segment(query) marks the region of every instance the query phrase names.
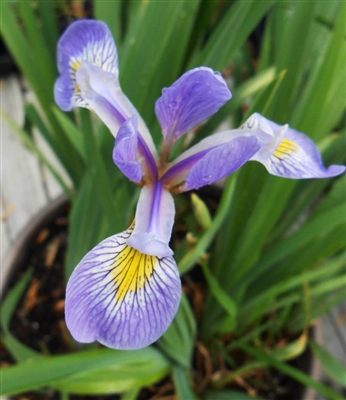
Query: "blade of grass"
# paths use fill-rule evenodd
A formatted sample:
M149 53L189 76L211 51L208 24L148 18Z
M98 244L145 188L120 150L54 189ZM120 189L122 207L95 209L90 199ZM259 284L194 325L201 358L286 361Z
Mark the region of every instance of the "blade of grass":
M204 261L200 262L201 267L209 288L211 292L221 307L225 310L229 317L227 323L228 331L229 333L233 332L236 326L237 311L237 307L235 303L232 299L223 289L218 282L213 276L210 271L207 265Z
M118 381L118 387L120 391L131 389L135 386L136 380L136 369L142 371L146 371L148 376L152 372L158 376L160 372L164 372L161 377L168 372L169 368L168 362L158 351L151 347L131 352L123 352L105 348L92 350L87 350L76 353L51 357L42 357L24 362L17 365L8 367L2 371L2 394L6 396L54 384L62 390L73 385L74 379L77 387L78 382L88 377L91 384L93 374L108 368L113 369L111 376L113 384ZM87 388L88 379L85 379L85 388ZM81 392L85 394L85 389L82 388Z
M59 34L58 30L57 17L57 11L55 7L55 2L43 0L38 0L38 4L40 16L40 21L42 25L41 32L44 32L43 39L45 40L48 51L50 55L51 60L55 60L56 54L56 47L58 39Z
M311 340L309 343L310 347L314 353L315 357L319 359L326 373L333 379L341 385L345 387L346 385L346 370L345 366L324 348L315 342Z
M203 49L189 64L189 68L205 65L217 70L223 70L228 64L234 55L243 44L258 23L275 3L275 1L257 2L252 0L245 2L239 0L234 2L228 11L223 15L221 20L217 25Z
M120 81L125 92L133 102L150 127L154 124L157 124L154 112L154 103L161 94L162 88L171 84L177 77L182 65L186 48L188 44L188 40L200 1L189 1L169 2L160 0L154 2L150 1L140 2L134 7L129 28L124 41L123 52L120 62ZM138 73L139 65L141 73L139 79L133 79ZM160 140L161 135L155 139Z
M188 372L182 368L178 366L174 366L172 369L172 374L173 380L177 395L179 399L187 399L196 400L197 398L192 389L190 380L188 376Z
M32 275L32 269L28 269L27 271L11 291L8 293L3 302L2 307L0 318L3 335L0 337L13 357L18 361L22 361L41 356L40 354L18 341L11 333L9 329L12 316L19 301L25 289L29 282Z
M123 21L122 20L122 10L124 2L120 0L111 2L102 0L94 0L93 4L94 8L95 19L99 19L105 22L108 26L111 31L118 48L121 41L121 33Z

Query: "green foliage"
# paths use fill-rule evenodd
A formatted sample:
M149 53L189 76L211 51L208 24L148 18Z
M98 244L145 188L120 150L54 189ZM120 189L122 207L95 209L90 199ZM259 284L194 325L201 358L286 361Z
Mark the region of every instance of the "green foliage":
M246 394L226 389L229 383L257 368L272 367L315 389L330 399L342 398L329 388L285 363L306 349L308 324L345 297L345 176L328 180L291 181L269 176L261 165L249 163L227 180L216 213L211 217L199 200L193 200L200 229L193 233L197 240L193 246L183 238L177 260L182 275L197 265L201 266L208 289L199 332L189 301L184 296L174 323L158 342L158 347L132 352L120 352L103 349L78 351L58 357L42 356L17 341L9 330L10 318L29 278L28 272L8 295L3 304L1 319L4 343L18 363L2 372L3 395L50 386L60 391L66 399L69 393L123 393L123 399L135 399L141 387L155 382L171 371L177 394L183 399L195 397L191 384L194 343L201 339L213 347L219 343L230 365L232 350L254 357L244 365L235 365L231 375L212 384L216 387L203 393L203 399L250 399ZM146 121L158 145L161 138L154 112L154 104L164 86L168 86L184 71L195 66L206 65L227 73L232 70L233 99L201 127L192 143L208 135L228 118L235 128L252 112L257 111L279 123L287 123L312 137L319 144L326 163L345 163L345 127L342 118L345 108L345 52L339 50L345 45L344 25L345 5L339 2L213 1L119 1L109 2L94 0L95 16L108 22L118 44L122 88ZM7 121L29 149L48 167L72 202L66 271L66 278L87 251L105 237L124 230L130 224L138 194L111 162L113 139L106 128L84 110L69 115L57 109L53 99L53 87L57 74L54 56L59 33L56 16L68 13L65 2L24 0L19 2L3 2L1 32L19 67L35 93L37 102L26 105L26 117L55 153L72 183L72 188L59 174L36 145L30 132ZM311 341L313 352L333 379L341 383L346 371L322 347ZM264 16L266 19L259 57L254 56L245 41ZM275 348L275 341L289 332L300 336L281 348ZM234 341L224 344L222 335L231 333Z
M81 351L66 355L35 358L7 368L2 371L2 394L7 395L19 393L49 385L58 389L78 394L103 394L126 391L154 383L167 374L169 367L167 360L154 348L149 347L135 352L124 352L107 349L97 349Z
M341 385L345 387L346 385L346 369L342 362L336 359L324 348L315 342L311 340L310 345L312 350L315 355L320 361L325 371L329 375L337 382Z

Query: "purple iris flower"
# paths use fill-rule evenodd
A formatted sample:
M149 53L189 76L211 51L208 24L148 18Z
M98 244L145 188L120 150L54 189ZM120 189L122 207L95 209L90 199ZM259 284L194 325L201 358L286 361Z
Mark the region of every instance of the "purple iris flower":
M109 347L119 349L136 349L149 345L160 337L170 325L179 305L181 294L181 281L169 242L174 221L175 209L172 193L180 193L210 184L232 173L249 160L260 161L272 175L290 178L323 178L335 176L344 172L345 167L334 165L325 169L317 148L309 138L285 125L281 127L258 114L252 115L241 128L212 135L185 151L173 161L168 160L175 143L180 137L212 115L231 98L231 93L221 75L206 67L196 68L185 73L171 86L163 90L162 96L156 101L155 112L163 132L163 144L159 155L144 121L121 90L118 78L118 62L115 44L108 28L102 21L80 20L73 23L62 36L58 45L58 66L60 74L55 86L55 100L62 110L69 111L76 107L85 107L95 112L107 126L116 139L112 159L126 177L142 187L133 224L125 231L105 239L89 252L77 266L71 276L67 286L65 314L67 325L74 338L81 342L91 342L96 340Z

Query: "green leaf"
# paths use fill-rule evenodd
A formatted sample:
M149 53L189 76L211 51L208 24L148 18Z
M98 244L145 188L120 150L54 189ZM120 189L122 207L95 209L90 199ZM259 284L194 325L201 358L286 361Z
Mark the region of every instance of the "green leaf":
M197 398L195 394L193 392L191 385L191 381L188 374L189 372L181 367L177 366L173 366L172 369L172 374L173 380L178 398L179 399L187 399L196 400Z
M190 368L191 364L192 355L196 332L196 323L190 305L184 293L177 313L171 325L157 343L163 353L165 354L177 364L185 368Z
M314 354L320 361L326 373L333 379L341 385L345 387L346 385L346 369L344 365L332 355L323 347L313 341L310 341L309 344Z
M121 31L123 22L122 9L124 2L121 0L113 1L113 2L101 0L94 0L93 3L95 18L104 21L108 26L115 40L117 47L119 47L121 35Z
M278 71L286 70L287 72L279 91L276 94L272 109L275 114L275 119L277 123L286 123L288 117L292 102L297 94L298 86L300 82L301 75L304 71L303 66L303 59L307 51L309 32L313 26L312 21L317 2L296 2L292 8L290 13L286 13L286 20L282 28L284 30L280 45L277 49L276 56L276 64ZM294 52L294 57L291 56Z
M123 50L120 60L120 81L125 92L134 104L149 126L156 124L156 118L154 112L154 103L161 93L162 88L171 84L177 77L181 69L191 30L196 17L196 12L200 1L187 1L169 2L160 0L158 1L143 1L136 4L130 17L129 28L124 41ZM139 79L134 79L137 75Z
M282 362L274 357L269 355L265 353L261 350L242 343L238 345L241 349L257 358L257 359L278 370L302 383L302 384L306 386L311 387L320 393L327 398L331 400L344 400L342 396L330 388L321 383L314 380L307 375L303 372L287 364Z
M212 294L216 299L220 306L225 310L228 315L227 326L227 332L233 332L235 328L236 324L237 311L237 307L235 303L232 299L223 289L216 279L214 278L209 269L204 261L201 261L200 264L203 271L204 275Z
M319 215L315 218L311 218L298 230L285 239L283 239L274 246L271 251L262 258L258 266L257 270L263 272L275 263L285 260L290 254L299 252L312 241L320 237L324 238L328 236L330 232L338 225L345 225L345 222L340 217L344 211L344 204L331 209ZM296 257L300 257L298 253Z
M229 10L222 15L222 18L215 28L206 44L202 50L189 64L189 68L205 65L217 70L223 70L254 29L258 23L269 10L275 4L275 0L271 0L263 2L252 0L246 2L239 0L233 3Z
M132 389L134 390L130 390L126 392L125 392L121 398L121 400L136 400L138 396L140 390L138 389Z
M273 301L275 297L283 294L293 292L294 293L292 301L301 301L301 297L299 292L293 290L301 287L307 282L314 286L311 291L311 295L315 294L315 295L324 290L331 290L327 287L331 286L335 289L346 284L338 277L333 279L336 274L342 273L345 264L344 253L341 256L324 264L317 269L305 272L281 281L276 284L271 286L252 298L245 301L240 310L245 315L257 307L261 305L262 301L267 303L268 299L272 306L270 309L276 309L284 304L287 305L286 302L278 301ZM262 312L268 312L269 310L261 307ZM317 283L320 281L325 283L315 285L315 280ZM323 284L327 286L323 288Z
M47 88L52 88L56 74L56 68L54 64L55 58L51 57L45 42L45 35L40 28L40 24L35 15L32 4L27 0L23 0L19 2L19 12L26 35L29 41L30 50L34 56L35 66L39 72L39 77L42 87ZM50 91L46 94L53 100L53 91Z
M18 341L11 333L9 330L10 321L14 311L30 279L32 274L32 270L30 268L23 276L13 289L8 293L2 305L2 309L0 317L1 325L3 332L2 339L4 343L14 358L18 361L22 361L40 356L40 354Z
M198 241L195 247L190 251L186 255L179 263L178 267L180 274L186 273L197 261L206 252L208 247L211 243L227 215L230 206L231 200L234 194L235 180L235 174L233 177L229 178L224 189L220 202L218 209L213 219L209 229L204 233Z
M40 13L40 20L42 24L41 31L44 32L44 39L47 45L47 48L50 54L51 59L55 61L56 53L56 47L59 35L58 28L58 21L56 13L57 11L54 6L56 5L55 2L43 0L38 0L38 5Z
M70 146L73 146L85 163L88 161L84 145L84 139L83 134L84 134L68 116L65 112L63 112L55 106L52 109L55 116L70 143Z
M82 373L77 373L72 376L59 381L52 382L51 385L55 388L74 394L85 394L89 395L117 393L130 390L135 391L143 387L154 384L165 376L169 371L168 362L162 357L148 357L143 363L140 359L134 358L129 362L123 362L119 364Z
M309 81L306 89L297 105L293 121L295 125L315 139L321 138L335 126L342 116L345 105L344 86L345 88L345 75L344 71L345 61L345 53L339 50L345 45L345 38L344 25L346 9L345 5L342 1L338 6L337 18L334 31L321 63L316 66L316 70Z
M221 390L219 391L208 391L203 395L203 399L206 400L265 400L262 398L251 396L243 392L232 390Z
M69 221L68 250L65 268L65 280L67 281L73 270L85 254L90 250L98 243L112 233L117 233L110 229L109 223L102 212L99 202L95 202L94 197L93 180L90 174L86 173L75 201L70 212Z
M1 32L7 46L11 52L21 70L25 73L41 103L46 104L51 104L53 97L53 93L46 90L42 90L42 88L52 87L52 83L51 81L53 74L50 74L49 68L41 70L38 74L38 66L36 60L42 68L42 60L40 60L40 54L34 53L28 40L24 35L20 28L13 10L12 11L10 2L2 2L1 7L3 21L0 27ZM28 0L24 0L19 3L24 7L28 4ZM51 59L47 65L51 66ZM34 59L39 56L38 60ZM35 48L38 50L39 46Z
M2 372L2 395L10 395L47 386L53 386L60 389L76 393L110 393L121 391L131 390L144 384L153 383L169 372L169 365L166 359L154 348L150 347L142 350L125 352L102 348L103 349L87 350L76 353L51 357L43 357L26 361L18 365L6 368Z

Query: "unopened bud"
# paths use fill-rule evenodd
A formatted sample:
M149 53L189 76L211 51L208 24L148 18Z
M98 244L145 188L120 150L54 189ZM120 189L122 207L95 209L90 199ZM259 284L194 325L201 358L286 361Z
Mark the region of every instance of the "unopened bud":
M209 229L212 220L208 209L206 205L203 200L199 198L194 192L191 196L193 211L195 217L197 221L202 227L205 230Z

